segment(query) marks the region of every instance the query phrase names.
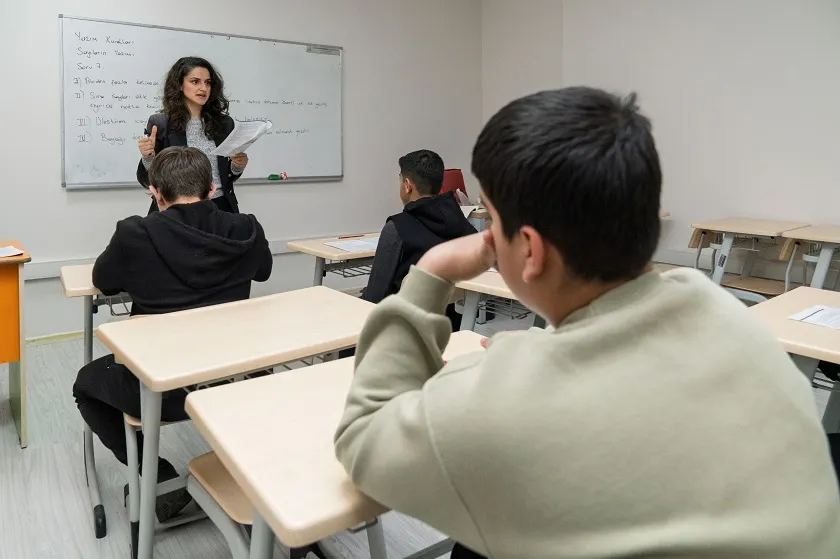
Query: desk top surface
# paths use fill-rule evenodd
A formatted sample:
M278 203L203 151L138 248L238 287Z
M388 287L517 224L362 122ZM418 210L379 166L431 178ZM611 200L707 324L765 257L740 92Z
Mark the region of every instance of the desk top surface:
M141 320L130 320L104 324L97 329L96 335L114 354L127 367L150 389L159 392L219 379L353 346L357 341L363 325L374 305L353 296L321 286L317 286L268 296L167 314L146 316Z
M0 265L7 265L14 264L18 265L27 263L31 261L31 256L25 250L24 253L20 255L8 257L0 257ZM24 250L22 246L19 242L11 240L0 240L0 247L12 246L20 250Z
M788 317L816 305L823 305L840 309L840 293L832 291L816 289L808 287L800 287L753 306L749 310L761 319L781 342L788 353L819 359L834 363L840 363L840 330L793 320Z
M375 250L360 252L350 252L323 244L326 242L336 242L362 239L376 237L381 233L367 233L357 236L352 236L343 238L339 237L332 237L291 241L287 243L288 249L318 257L324 258L328 260L350 260L373 257L375 254Z
M222 462L281 541L290 546L302 546L372 519L388 510L358 491L335 456L333 437L342 414L353 375L353 358L348 358L191 393L186 399L186 408L196 427L211 445ZM447 359L480 350L481 336L472 332L453 333L444 355Z
M505 283L500 273L493 271L487 271L472 279L456 283L456 287L466 290L515 300L515 296Z
M781 236L784 232L804 228L810 224L788 221L757 219L738 217L730 217L730 218L692 223L693 228L725 233L731 233L772 237Z
M812 242L829 243L840 243L840 226L828 225L822 225L810 226L785 232L783 235L785 237Z
M93 263L84 265L63 266L60 270L60 278L64 291L65 297L76 297L100 294L100 291L93 285L92 278Z

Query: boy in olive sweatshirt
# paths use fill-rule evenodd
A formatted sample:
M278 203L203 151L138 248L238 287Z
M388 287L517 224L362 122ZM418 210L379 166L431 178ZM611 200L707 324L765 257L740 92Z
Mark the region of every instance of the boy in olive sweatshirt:
M452 558L485 556L497 559L589 559L659 557L681 558L824 559L840 557L840 496L810 386L771 334L737 300L695 270L652 273L650 262L659 237L660 164L648 120L638 112L633 95L623 100L599 90L577 87L540 93L511 102L491 119L476 141L472 165L493 220L491 231L447 242L430 250L409 273L398 294L386 299L372 313L358 343L355 377L335 440L337 455L359 488L381 503L433 525L459 542ZM548 320L548 329L504 333L491 339L486 351L452 360L444 366L441 355L450 335L449 321L442 315L455 282L476 276L495 263L516 298Z

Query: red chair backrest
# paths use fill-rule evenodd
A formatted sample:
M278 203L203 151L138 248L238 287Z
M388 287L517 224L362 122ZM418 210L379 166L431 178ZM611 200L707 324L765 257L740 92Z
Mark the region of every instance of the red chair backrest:
M443 183L441 190L441 194L454 191L459 190L466 196L468 196L466 190L463 175L461 169L445 169Z

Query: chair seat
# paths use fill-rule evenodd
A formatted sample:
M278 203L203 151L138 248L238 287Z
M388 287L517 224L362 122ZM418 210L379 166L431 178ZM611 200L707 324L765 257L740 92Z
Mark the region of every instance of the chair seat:
M742 277L739 275L730 274L732 275L725 275L722 284L724 286L770 297L777 296L785 292L785 285L784 281L753 277ZM789 289L793 289L800 284L791 284Z
M226 514L237 523L249 525L253 524L253 506L213 451L191 460L188 466L190 475L195 478Z
M140 419L125 413L124 414L124 421L130 426L136 429L142 429L142 423ZM167 422L161 421L161 426L169 425L177 422ZM187 419L183 421L188 421Z

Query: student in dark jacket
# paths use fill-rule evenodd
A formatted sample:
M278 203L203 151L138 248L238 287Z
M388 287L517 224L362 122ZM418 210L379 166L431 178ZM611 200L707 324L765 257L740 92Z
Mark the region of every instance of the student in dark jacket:
M412 266L432 247L449 240L476 233L475 229L464 216L452 192L440 195L444 173L444 162L437 153L427 150L421 150L407 154L399 159L400 198L405 205L402 212L388 218L380 236L369 281L362 298L376 304L388 296L398 292L400 285ZM455 330L459 329L461 316L454 310L453 304L446 310Z
M253 215L222 212L212 200L214 188L210 163L205 155L196 148L170 147L157 154L149 169L150 189L161 211L142 217L130 217L117 223L116 230L106 249L97 259L93 269L93 284L107 296L126 291L132 298L132 315L159 314L247 299L253 281L267 281L272 270L272 256L262 228ZM86 364L79 372L73 390L81 416L121 463L127 463L123 413L140 417L140 381L125 367L115 363L112 354ZM184 408L185 390L175 390L163 394L161 417L163 421L179 421L187 418ZM184 489L158 497L157 516L162 522L178 513L191 499ZM158 481L165 481L179 476L170 462L159 459ZM184 343L211 343L224 333L208 332ZM138 434L138 447L142 449L142 435Z

